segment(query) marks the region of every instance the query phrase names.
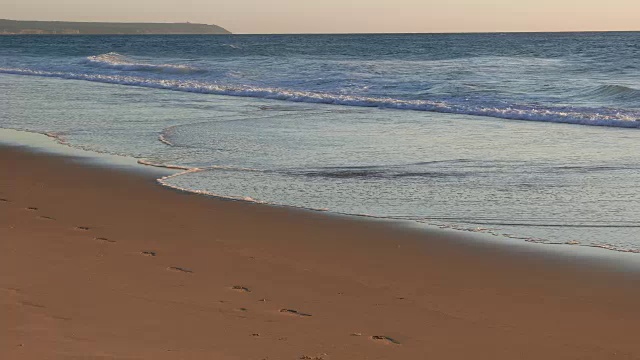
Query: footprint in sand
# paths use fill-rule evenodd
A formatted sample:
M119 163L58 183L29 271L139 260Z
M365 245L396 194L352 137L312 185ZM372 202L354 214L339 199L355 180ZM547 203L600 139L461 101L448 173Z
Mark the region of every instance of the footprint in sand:
M311 357L313 356L304 355L300 356L299 359L304 360L324 360L324 356L326 356L326 354L322 354L324 355L315 356Z
M107 238L101 237L98 237L94 238L94 240L104 242L113 243L117 242L115 240L111 240Z
M244 292L248 293L252 291L248 288L243 286L237 286L237 285L232 287L232 290L235 290L240 292Z
M21 290L16 288L2 288L11 296L17 296L21 294Z
M78 226L74 228L76 229L74 230L87 231L91 229L88 227L82 226Z
M40 304L39 304L24 300L18 302L24 306L26 306L38 308L45 308L45 306Z
M306 313L305 313L292 309L281 309L280 312L281 313L298 316L303 317L310 317L313 315Z
M143 256L154 257L158 254L157 253L153 251L142 251L141 253Z
M375 335L376 336L371 336L371 338L372 340L386 344L400 345L400 342L392 338L387 336Z
M167 270L175 271L179 272L188 273L193 273L193 271L192 270L180 267L175 267L171 266L173 267L168 267Z

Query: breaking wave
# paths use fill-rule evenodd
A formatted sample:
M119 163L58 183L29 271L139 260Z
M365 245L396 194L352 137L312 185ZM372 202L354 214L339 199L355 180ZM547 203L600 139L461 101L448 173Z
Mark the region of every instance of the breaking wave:
M85 64L92 66L112 69L126 71L144 71L170 73L176 73L178 74L203 72L203 70L193 67L185 65L173 64L154 64L142 62L137 62L125 56L115 52L108 53L94 56L90 56L85 59Z
M515 105L501 107L471 102L453 102L430 100L407 100L384 97L369 97L265 87L242 85L225 85L194 80L162 79L153 79L136 76L90 74L70 72L47 71L17 68L0 68L0 73L79 80L187 92L299 102L362 107L374 107L387 109L410 110L471 115L506 119L600 126L627 128L640 128L640 111L605 108L586 108L567 106ZM166 65L143 65L147 66L168 66Z

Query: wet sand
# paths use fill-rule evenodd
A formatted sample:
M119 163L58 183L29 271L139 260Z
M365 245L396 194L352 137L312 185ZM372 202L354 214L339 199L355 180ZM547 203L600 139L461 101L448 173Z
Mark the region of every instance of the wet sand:
M385 222L209 198L159 187L151 174L91 165L74 158L30 152L22 148L0 146L0 347L0 359L346 359L640 359L640 281L638 271L564 254L552 255L526 247L508 246L445 232L414 229Z

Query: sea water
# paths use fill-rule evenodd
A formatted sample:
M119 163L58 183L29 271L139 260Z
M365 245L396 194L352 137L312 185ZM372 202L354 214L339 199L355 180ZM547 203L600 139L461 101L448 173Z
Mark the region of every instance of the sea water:
M159 180L163 185L195 192L243 200L360 215L407 220L442 227L492 234L505 239L602 247L640 253L640 33L567 33L559 34L486 34L203 36L0 36L0 127L44 133L65 144L87 150L135 157L143 164L184 169L180 174Z

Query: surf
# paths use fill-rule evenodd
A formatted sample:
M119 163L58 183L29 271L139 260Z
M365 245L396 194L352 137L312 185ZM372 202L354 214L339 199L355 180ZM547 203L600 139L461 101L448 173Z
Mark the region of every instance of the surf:
M123 71L152 72L169 73L178 74L197 73L204 72L204 70L190 66L178 64L157 64L141 61L137 61L116 52L112 52L104 54L86 57L83 63L89 66L112 69Z
M16 75L48 77L72 80L78 80L184 92L275 100L294 102L359 107L371 107L383 109L423 111L517 120L625 128L640 128L640 111L604 108L586 108L567 106L550 106L526 104L514 104L501 107L472 102L460 102L433 100L409 100L384 97L371 97L330 93L245 85L228 85L196 80L170 79L160 79L126 75L91 74L78 72L49 71L24 68L0 68L0 73Z

